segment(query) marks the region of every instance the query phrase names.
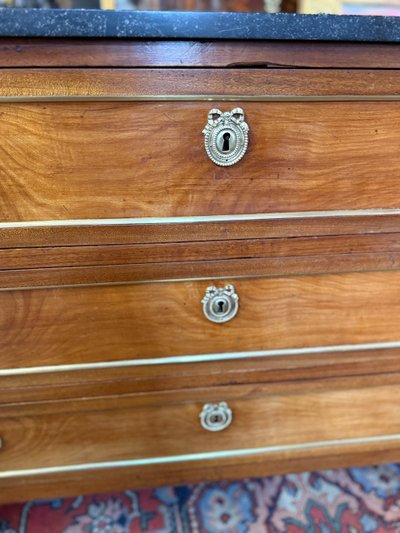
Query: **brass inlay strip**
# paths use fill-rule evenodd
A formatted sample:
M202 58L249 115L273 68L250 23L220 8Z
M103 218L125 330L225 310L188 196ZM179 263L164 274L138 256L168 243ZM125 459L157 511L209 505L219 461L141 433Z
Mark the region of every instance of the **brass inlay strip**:
M312 96L302 95L225 95L211 94L209 95L141 95L101 96L79 95L71 95L65 96L61 95L19 96L0 96L0 102L21 102L44 101L55 101L59 102L78 101L136 101L140 102L145 101L228 101L273 102L326 102L359 101L400 101L400 94L388 95L319 95Z
M196 216L164 217L117 218L107 219L84 219L62 220L33 221L13 222L0 222L0 229L21 228L54 227L102 226L117 225L144 225L205 223L255 221L305 219L316 218L376 216L400 215L400 209L396 208L389 209L369 209L347 210L317 211L264 213Z
M165 357L158 357L146 359L135 359L87 363L68 364L39 366L5 369L0 369L0 377L23 375L51 373L61 373L75 371L99 370L134 367L147 366L212 362L231 360L244 360L254 358L263 358L320 354L324 354L375 350L400 349L400 341L388 342L311 347L268 350L238 352L216 353L193 355L185 355Z
M0 479L6 479L27 476L58 474L73 472L102 470L113 468L121 468L150 466L188 462L204 461L218 459L228 459L291 452L296 452L342 446L351 446L395 442L400 442L400 434L387 435L357 438L351 438L295 444L281 445L252 448L178 455L115 461L47 467L6 471L0 472Z

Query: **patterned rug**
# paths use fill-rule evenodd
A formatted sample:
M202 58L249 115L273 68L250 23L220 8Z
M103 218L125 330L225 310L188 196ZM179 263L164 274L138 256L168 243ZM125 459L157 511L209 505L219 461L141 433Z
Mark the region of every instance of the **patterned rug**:
M0 507L0 533L135 533L143 532L160 533L382 533L400 533L400 465L384 465L376 467L329 471L216 483L201 483L193 486L171 487L73 498L31 502Z

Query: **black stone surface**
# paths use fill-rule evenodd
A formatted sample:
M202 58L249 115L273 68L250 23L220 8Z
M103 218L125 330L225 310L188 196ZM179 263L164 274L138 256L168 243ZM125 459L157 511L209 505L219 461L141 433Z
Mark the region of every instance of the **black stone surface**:
M78 10L34 9L16 9L2 8L0 12L0 36L9 37L39 37L122 38L155 39L196 39L213 40L217 39L276 40L362 41L377 42L400 42L400 17L364 16L308 15L249 13L219 13L120 11Z

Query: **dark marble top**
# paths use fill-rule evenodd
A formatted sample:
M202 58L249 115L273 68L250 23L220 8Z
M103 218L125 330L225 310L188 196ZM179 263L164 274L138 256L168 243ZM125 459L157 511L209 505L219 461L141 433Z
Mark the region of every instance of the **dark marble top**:
M363 16L307 15L249 13L219 13L119 11L35 9L16 9L2 8L0 12L0 36L9 37L58 37L109 38L166 39L203 39L302 40L343 41L395 42L400 42L400 17Z

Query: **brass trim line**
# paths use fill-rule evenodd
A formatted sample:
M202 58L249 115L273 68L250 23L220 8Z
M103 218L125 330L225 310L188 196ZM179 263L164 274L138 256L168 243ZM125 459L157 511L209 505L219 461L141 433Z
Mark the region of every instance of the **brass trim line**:
M119 468L160 465L184 462L194 462L207 460L236 458L270 454L271 455L284 452L292 452L343 446L352 446L366 444L370 444L400 441L400 434L395 434L391 435L387 435L357 438L352 438L305 443L231 450L190 454L185 454L173 456L165 456L149 458L133 459L82 464L15 470L0 472L0 479L5 479L29 476L67 473L72 472L101 470L113 468Z
M158 357L146 359L136 359L87 363L55 365L39 366L5 369L0 369L0 377L37 374L52 373L61 373L75 371L82 371L147 366L212 362L231 360L242 360L254 358L263 358L333 353L338 352L350 352L374 350L396 349L400 349L400 341L388 342L325 346L315 347L295 348L268 350L237 352L217 353L193 355L187 355L164 357Z
M269 102L312 102L316 101L321 102L364 101L400 101L400 94L386 95L225 95L212 94L208 95L135 95L99 96L92 96L91 95L54 95L0 96L0 103L47 101L65 102L72 101L130 101L134 102L151 101L216 101Z
M347 210L317 211L291 212L258 213L254 214L238 214L172 217L151 217L129 218L95 219L48 220L44 221L0 222L0 229L51 227L63 227L125 225L146 225L169 224L180 224L247 221L278 220L286 220L316 218L374 216L400 215L400 208L392 208L390 209L369 209Z

